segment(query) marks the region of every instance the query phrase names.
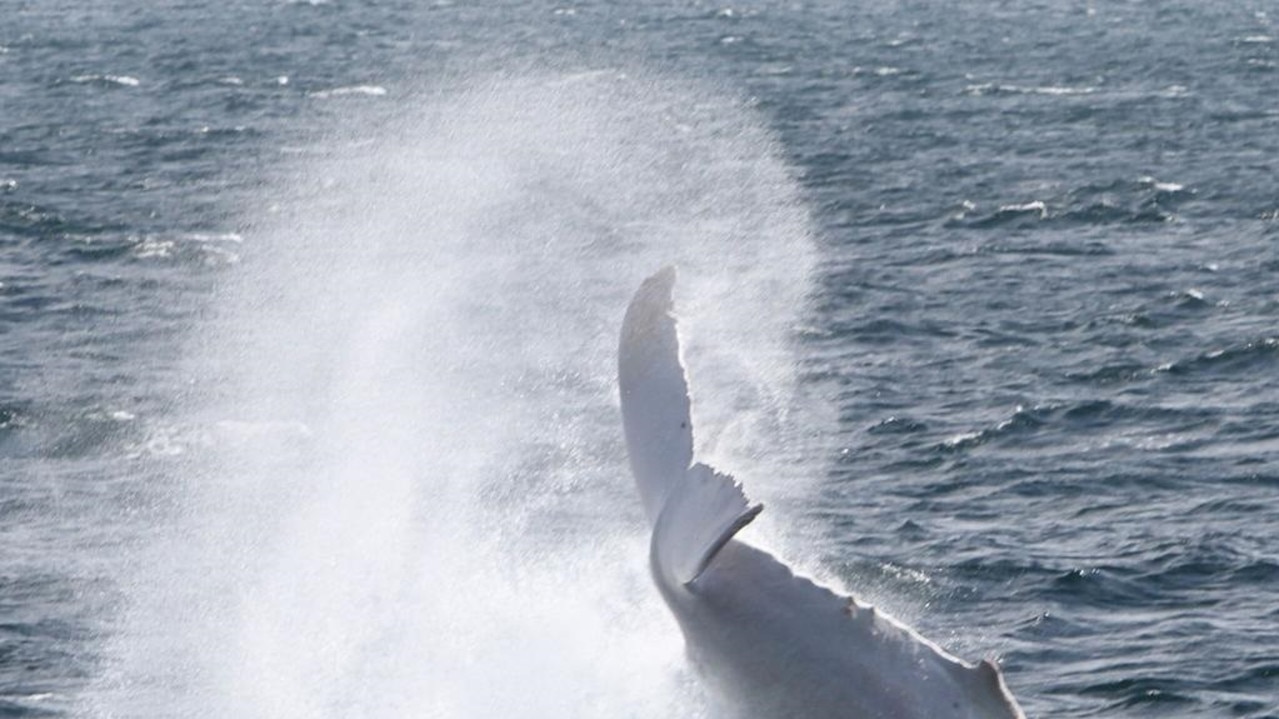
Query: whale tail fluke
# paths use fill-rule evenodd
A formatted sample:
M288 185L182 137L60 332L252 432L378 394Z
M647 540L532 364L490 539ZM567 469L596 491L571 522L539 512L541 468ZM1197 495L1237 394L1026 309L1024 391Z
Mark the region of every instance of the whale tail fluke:
M689 469L679 484L673 487L659 516L652 537L651 555L654 571L668 583L687 585L695 581L723 546L742 528L751 522L764 509L762 504L751 504L745 495L741 485L730 476L699 463Z

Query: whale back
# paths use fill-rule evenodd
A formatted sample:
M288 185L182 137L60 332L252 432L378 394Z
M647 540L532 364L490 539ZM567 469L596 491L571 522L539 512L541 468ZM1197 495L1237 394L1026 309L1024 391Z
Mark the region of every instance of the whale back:
M954 657L885 612L799 576L767 552L736 540L728 542L699 578L689 586L658 585L680 624L691 658L722 699L750 719L1025 719L993 662L970 664Z

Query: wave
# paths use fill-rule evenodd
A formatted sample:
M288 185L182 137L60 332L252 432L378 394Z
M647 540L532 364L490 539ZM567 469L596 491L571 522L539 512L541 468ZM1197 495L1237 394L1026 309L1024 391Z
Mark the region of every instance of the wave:
M955 228L978 229L1019 229L1076 227L1176 222L1178 206L1196 195L1196 191L1179 183L1158 180L1152 177L1142 177L1137 179L1090 184L1075 188L1055 197L1008 204L983 212L974 204L968 203L948 219L946 226ZM1072 250L1083 255L1095 251L1096 247ZM1004 244L999 247L1014 248L1021 245Z

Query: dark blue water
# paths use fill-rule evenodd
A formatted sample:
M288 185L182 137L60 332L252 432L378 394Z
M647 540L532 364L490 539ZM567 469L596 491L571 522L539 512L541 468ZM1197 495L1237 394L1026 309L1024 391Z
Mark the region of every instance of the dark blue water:
M706 716L684 683L672 631L643 577L641 520L629 494L611 388L611 343L628 293L644 272L677 261L691 287L685 311L702 369L707 447L775 510L774 540L965 657L997 656L1027 713L1042 717L1279 717L1279 50L1278 9L1261 2L521 3L313 2L4 2L0 47L0 716ZM742 430L740 413L769 420Z

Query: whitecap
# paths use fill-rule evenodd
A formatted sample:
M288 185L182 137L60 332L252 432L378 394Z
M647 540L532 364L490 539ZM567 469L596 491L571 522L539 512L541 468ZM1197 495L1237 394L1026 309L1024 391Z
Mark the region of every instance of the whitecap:
M239 254L228 246L242 243L243 239L238 233L186 233L168 237L151 235L131 238L135 243L130 251L134 259L160 261L181 258L196 260L207 266L221 266L235 264L241 260Z
M195 242L229 242L239 244L243 242L243 236L238 233L231 232L225 233L190 233L183 236L183 239L189 240Z
M952 219L959 221L967 218L968 214L977 209L977 204L969 200L965 199L958 206L952 215Z
M1042 201L1037 200L1026 203L999 206L999 213L1029 213L1034 212L1038 213L1041 218L1047 217L1047 209L1046 204Z
M175 247L175 242L171 240L164 240L148 237L143 239L133 249L134 256L139 259L148 259L155 258L166 259L172 256L172 253Z
M1096 92L1096 88L1088 86L1082 87L1052 86L1043 86L1030 88L1024 91L1034 94L1055 95L1084 95Z
M205 247L202 253L203 261L206 266L220 266L238 264L241 258L239 254L219 246L214 245Z
M985 95L1006 93L1011 94L1029 94L1055 96L1072 96L1094 94L1098 89L1091 86L1075 87L1054 85L1034 86L1005 85L996 83L969 84L964 90L965 94L981 96Z
M328 90L315 91L308 94L311 96L320 99L326 99L334 97L349 96L356 95L374 97L385 96L388 91L384 87L376 85L358 85L360 86L341 87Z
M948 449L955 449L960 448L982 438L982 431L972 431L970 432L958 434L943 441L942 445Z
M111 410L104 409L91 412L85 415L85 418L96 422L109 421L124 423L132 421L136 419L137 415L126 410Z
M1158 180L1152 176L1144 176L1139 179L1140 183L1151 187L1156 191L1168 193L1176 193L1184 191L1186 187L1182 184L1173 182L1163 182Z
M136 77L124 75L112 75L86 74L71 77L71 81L78 84L101 83L113 84L125 87L136 87L140 85L140 80Z

